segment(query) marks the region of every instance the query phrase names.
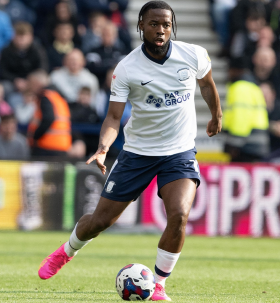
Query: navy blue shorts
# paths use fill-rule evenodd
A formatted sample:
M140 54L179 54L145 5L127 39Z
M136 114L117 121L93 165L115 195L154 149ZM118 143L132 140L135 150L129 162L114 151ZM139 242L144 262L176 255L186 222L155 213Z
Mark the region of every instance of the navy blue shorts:
M122 150L114 164L104 186L101 196L115 201L126 202L136 200L149 184L156 175L157 177L158 191L158 196L161 197L159 191L164 185L173 181L184 178L195 179L198 187L200 183L200 176L199 167L195 158L196 148L180 153L168 156L145 156L136 154Z

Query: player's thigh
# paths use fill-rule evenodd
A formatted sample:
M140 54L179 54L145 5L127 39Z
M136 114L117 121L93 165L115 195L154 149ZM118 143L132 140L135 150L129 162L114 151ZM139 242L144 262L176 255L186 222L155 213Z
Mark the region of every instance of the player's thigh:
M122 202L131 201L135 201L145 189L153 179L157 172L157 163L152 159L155 157L151 157L139 155L129 152L123 150L120 153L112 168L108 177L105 183L101 196L110 200L118 201Z
M181 218L183 219L188 217L196 192L196 179L183 178L171 182L166 184L160 189L160 193L164 202L165 207L167 216L167 219L174 218Z
M122 213L131 202L131 201L124 202L114 201L100 196L100 200L94 212L91 217L90 221L91 221L92 225L98 225L101 227L107 228L108 227L115 223Z

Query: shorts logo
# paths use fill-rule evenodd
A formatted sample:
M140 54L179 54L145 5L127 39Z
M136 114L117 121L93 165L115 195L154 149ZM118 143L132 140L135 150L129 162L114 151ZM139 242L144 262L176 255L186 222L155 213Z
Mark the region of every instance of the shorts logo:
M189 68L181 68L183 69L179 69L177 72L179 76L179 81L184 81L188 79L189 79L190 75L190 73Z
M109 181L109 182L105 190L107 193L112 193L113 191L112 190L114 186L115 185L117 184L113 181Z
M160 108L162 103L163 103L163 99L161 98L156 98L152 95L149 95L147 99L146 98L146 103L150 104L154 104L156 108Z

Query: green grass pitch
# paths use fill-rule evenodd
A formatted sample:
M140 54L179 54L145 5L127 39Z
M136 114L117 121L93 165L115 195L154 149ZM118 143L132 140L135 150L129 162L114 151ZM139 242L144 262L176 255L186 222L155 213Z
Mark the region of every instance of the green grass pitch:
M115 289L115 276L122 267L130 263L142 263L153 269L155 260L157 243L159 239L159 235L119 235L106 233L94 240L86 247L54 277L46 281L39 280L37 273L40 262L50 253L68 239L70 233L48 232L0 232L0 302L53 302L123 302L119 297ZM183 303L188 302L224 302L228 303L255 302L280 302L280 250L279 239L218 238L188 237L180 258L171 276L166 282L166 289L173 302Z

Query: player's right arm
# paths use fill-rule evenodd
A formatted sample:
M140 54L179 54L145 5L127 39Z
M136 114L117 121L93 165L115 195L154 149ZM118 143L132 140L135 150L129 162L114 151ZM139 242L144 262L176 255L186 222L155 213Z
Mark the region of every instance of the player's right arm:
M88 164L95 160L96 160L97 165L104 175L106 171L106 167L104 164L107 152L117 137L119 131L120 123L125 107L130 89L127 75L126 70L123 65L121 61L117 66L113 73L111 87L111 93L109 105L108 112L104 121L101 129L99 142L98 149L94 155L86 162Z
M107 153L110 147L113 143L117 137L119 131L120 123L125 106L126 103L122 102L118 102L110 101L107 115L102 125L100 135L98 148L96 152L86 163L89 164L93 161L96 160L97 165L103 174L107 173L106 172L106 167L104 164Z

